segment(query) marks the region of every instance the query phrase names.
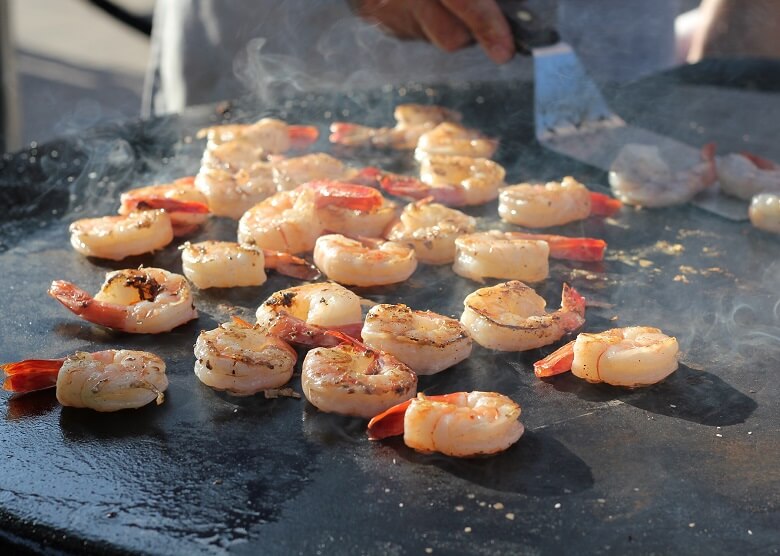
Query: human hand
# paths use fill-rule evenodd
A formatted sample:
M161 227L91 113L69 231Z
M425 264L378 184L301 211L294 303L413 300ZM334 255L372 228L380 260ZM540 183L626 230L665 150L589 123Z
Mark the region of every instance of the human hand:
M354 10L365 19L379 24L383 30L401 39L418 39L427 40L444 51L452 52L469 45L475 41L481 45L491 60L499 64L509 61L515 53L515 49L509 26L496 0L351 0Z

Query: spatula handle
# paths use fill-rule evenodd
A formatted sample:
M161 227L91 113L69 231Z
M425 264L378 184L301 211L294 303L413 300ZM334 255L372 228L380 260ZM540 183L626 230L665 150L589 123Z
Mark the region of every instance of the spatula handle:
M513 37L516 49L519 54L530 55L533 48L553 45L560 41L560 36L555 27L554 11L533 9L532 3L525 0L500 0L499 4L509 24Z

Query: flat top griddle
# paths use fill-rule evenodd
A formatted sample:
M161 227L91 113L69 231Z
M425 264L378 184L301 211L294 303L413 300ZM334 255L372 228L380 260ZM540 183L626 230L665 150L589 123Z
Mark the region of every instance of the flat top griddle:
M616 326L650 324L678 337L682 352L680 369L657 386L634 390L589 384L567 374L543 381L534 378L531 364L554 348L507 354L476 348L469 359L444 373L420 379L419 390L432 394L475 389L501 391L521 404L527 431L519 443L496 457L464 460L414 453L399 439L369 443L364 421L321 413L302 399L235 398L206 388L194 378L192 346L197 335L236 314L248 317L271 292L298 282L272 273L264 287L197 292L199 319L162 336L117 334L78 320L45 294L52 279L67 279L95 292L107 270L146 264L181 271L177 247L117 263L86 259L69 248L67 226L74 218L113 213L121 190L197 171L202 144L192 138L197 127L225 119L248 121L267 113L322 126L335 119L384 124L398 102L428 100L463 110L466 122L502 138L499 161L507 166L509 182L575 175L598 189L604 175L542 150L532 140L530 87L519 82L450 88L417 86L347 95L301 96L271 105L255 100L192 109L182 117L117 124L6 156L0 175L0 196L12 213L0 227L3 362L118 346L154 351L167 361L170 384L164 405L106 415L58 406L52 392L0 398L0 539L29 550L179 553L531 553L777 553L780 462L777 367L780 342L780 242L778 238L687 206L655 211L626 208L614 219L592 219L553 230L560 233L604 237L610 246L604 263L552 263L550 277L536 288L555 307L565 280L591 300L584 330L597 331ZM614 101L644 124L694 143L716 133L721 115L690 125L690 109L706 114L706 107L686 105L687 69L614 92ZM363 297L459 316L464 297L479 285L454 275L449 267L421 266L404 285L355 289ZM336 154L400 171L411 170L409 157L396 154L346 151ZM235 222L213 218L194 238L234 238ZM485 227L499 224L494 203L468 210ZM725 66L702 66L699 83ZM651 98L663 106L663 114L653 120ZM743 138L732 135L727 150L742 148ZM764 106L765 117L779 123L776 113Z

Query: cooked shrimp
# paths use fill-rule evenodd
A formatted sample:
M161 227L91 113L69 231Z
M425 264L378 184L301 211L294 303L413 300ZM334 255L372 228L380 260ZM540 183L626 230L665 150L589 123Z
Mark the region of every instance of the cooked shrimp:
M353 123L339 122L334 122L330 127L331 134L329 138L331 142L352 147L370 147L404 149L410 150L415 148L421 135L441 123L447 121L460 121L460 114L452 110L437 106L414 104L403 104L396 107L394 114L397 123L395 127L387 127L373 128Z
M174 234L170 215L161 209L135 212L125 215L81 219L74 222L69 227L71 244L76 251L86 256L115 260L121 260L127 257L149 253L163 248L173 240Z
M163 209L170 215L174 236L182 236L194 232L209 216L208 198L194 186L194 177L186 177L178 179L171 183L154 185L132 189L121 194L119 214L127 215L134 211L154 209Z
M591 214L591 192L582 184L571 177L566 177L560 182L549 182L545 184L535 184L525 183L502 188L499 197L499 215L504 221L526 227L535 228L557 226L586 218Z
M702 161L697 164L692 161L689 166L676 171L664 157L658 147L653 145L627 144L621 149L611 167L609 174L609 183L615 196L624 203L648 207L661 207L686 203L697 194L709 187L716 181L713 143L702 148Z
M102 412L109 412L145 406L155 400L158 406L164 399L164 392L168 385L165 362L157 356L149 352L111 349L92 353L78 352L65 358L48 360L28 360L0 365L7 377L2 387L13 392L23 393L55 387L57 400L64 406L87 408Z
M549 245L545 241L515 238L509 233L493 230L489 231L462 235L455 240L456 253L453 268L455 274L483 283L485 277L519 280L530 282L535 282L546 279L549 272Z
M69 282L57 280L52 283L48 293L77 315L89 321L106 327L131 333L159 333L168 331L198 317L193 303L190 285L184 277L162 269L142 267L138 269L128 269L109 272L99 292L93 296Z
M265 153L278 154L294 148L304 148L315 142L318 137L318 129L313 126L290 125L281 120L270 118L263 118L256 122L248 124L235 124L217 125L202 129L197 134L198 138L207 138L210 146L216 146L239 139L245 141Z
M362 324L362 311L359 297L351 291L336 283L315 283L298 286L275 292L257 309L256 318L260 329L285 341L298 344L325 346L338 344L338 340L326 334L328 330L337 330L358 338Z
M753 196L749 209L749 217L752 224L756 227L763 230L775 233L780 233L780 196L776 194L765 193Z
M421 161L420 180L411 177L387 174L380 180L380 185L391 194L398 196L419 199L430 197L439 202L448 206L462 206L483 204L493 200L499 195L499 188L504 185L505 171L503 167L489 159L464 156L442 155L433 155Z
M455 457L469 457L494 454L506 450L522 436L525 427L519 421L521 407L508 397L498 393L474 391L432 396L427 396L421 393L414 399L402 403L371 419L368 426L369 438L375 440L403 434L406 445L422 453L438 452Z
M371 348L344 334L332 333L345 343L332 347L319 347L308 352L302 364L301 383L304 394L309 402L322 411L336 413L368 419L415 395L417 384L417 375L407 366L391 355Z
M398 220L386 231L385 236L388 240L407 245L413 248L419 261L429 264L444 264L452 262L455 256L455 239L464 234L473 232L476 227L476 219L460 211L432 202L432 198L428 198L408 204L403 210Z
M386 285L405 281L417 268L417 260L413 249L399 243L389 241L362 239L351 239L339 234L328 234L318 238L314 248L314 263L329 278L339 283L364 287Z
M473 129L466 128L456 123L444 122L420 136L415 151L415 157L419 162L432 155L451 155L491 159L498 146L498 141L487 137Z
M484 347L504 351L524 351L548 345L557 341L566 334L575 330L585 323L585 300L576 290L567 284L563 286L561 309L548 314L545 309L546 301L531 288L519 281L510 281L493 286L480 289L468 295L464 301L465 308L460 320L466 327L475 341Z
M286 343L276 337L265 334L243 320L234 317L233 322L224 323L214 330L200 332L194 348L196 376L206 385L217 390L224 390L233 395L244 396L252 395L261 391L282 386L290 380L297 357L296 352Z
M278 191L285 191L292 190L305 183L318 180L333 180L348 181L359 173L357 169L346 165L341 161L334 157L325 153L312 153L303 156L277 159L271 161L274 182Z
M221 168L203 164L195 179L195 184L198 190L206 197L208 206L214 215L238 219L250 208L272 195L276 192L272 166L266 163L256 163L236 170Z
M538 377L547 377L571 370L574 375L593 383L603 382L617 386L637 387L650 385L661 381L678 368L677 356L679 348L676 338L667 335L657 328L638 326L612 329L599 333L580 333L575 340L558 349L547 357L533 364L535 373Z
M428 375L437 373L454 365L468 357L472 349L472 341L466 329L458 320L428 311L413 310L405 305L378 304L369 310L361 333L364 343L370 347L391 354L407 365L418 375Z
M731 154L716 158L717 172L717 178L722 190L728 194L742 199L747 200L760 193L780 193L780 165L768 160L749 153Z
M380 237L387 226L396 217L396 204L384 198L379 191L371 187L355 184L326 180L320 180L303 184L300 189L309 189L315 192L315 202L318 215L324 229L333 232L353 236Z
M199 289L218 287L260 286L266 281L265 269L272 268L285 275L308 280L318 278L319 272L311 264L302 259L286 253L262 249L255 246L243 245L233 242L210 240L193 244L187 241L181 248L184 275Z
M292 191L279 192L249 209L241 218L238 225L238 242L247 245L256 245L262 248L295 254L312 250L316 240L322 234L323 226L317 213L314 201L315 192L297 189Z

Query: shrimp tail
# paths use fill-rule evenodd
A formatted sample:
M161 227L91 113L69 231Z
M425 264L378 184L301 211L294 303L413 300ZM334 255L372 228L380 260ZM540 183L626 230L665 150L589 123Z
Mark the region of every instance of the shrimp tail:
M126 316L126 311L124 307L109 303L104 303L94 299L92 295L69 282L55 279L47 292L75 314L89 321L109 328L120 329L124 327Z
M310 324L287 313L281 312L266 332L287 342L305 346L318 347L333 347L342 343L341 339L333 336L327 332L336 331L353 338L360 339L360 333L362 329L362 322L345 325L335 326L330 329Z
M420 200L430 197L435 201L450 207L461 206L465 205L465 198L463 188L455 184L443 185L432 187L418 179L410 176L394 175L387 174L383 177L380 183L382 189L395 196Z
M394 406L374 417L369 421L367 429L370 440L380 440L392 436L396 436L404 434L404 419L405 413L411 403L412 399L409 399ZM452 403L463 396L466 392L456 392L451 394L435 395L429 396L418 392L417 399Z
M562 293L561 309L560 314L562 315L561 324L564 330L568 333L577 329L583 325L585 321L585 315L586 301L584 297L572 287L564 282Z
M748 152L741 152L740 154L752 162L758 169L763 170L769 170L769 171L777 169L778 165L772 161L755 154Z
M361 168L356 175L348 180L349 183L371 187L378 188L381 186L381 181L386 173L378 168L369 166Z
M302 149L306 148L315 142L319 136L319 132L316 126L290 125L288 128L288 132L291 143L293 149Z
M333 122L330 126L329 142L337 144L352 147L370 144L373 136L375 132L373 128L346 122Z
M593 238L576 238L564 236L547 234L539 234L520 232L513 232L511 237L520 239L541 240L548 243L550 251L549 256L556 259L590 262L601 261L604 257L604 253L607 245L604 240Z
M596 192L590 192L591 206L591 215L596 216L603 216L607 217L611 216L620 210L623 204L620 200L614 198L608 195Z
M156 209L163 209L169 212L180 212L196 214L205 214L209 213L209 207L204 203L193 201L186 201L163 197L150 196L137 200L133 208L141 210Z
M320 272L314 265L303 259L287 253L269 250L263 250L265 258L265 267L277 270L281 274L303 280L315 280L321 276Z
M573 349L575 341L571 341L542 359L534 363L534 374L540 378L548 377L563 373L570 370L573 362L574 354Z
M701 150L701 158L707 165L705 173L704 171L703 181L704 187L708 187L714 184L717 180L716 143L710 142L703 146Z
M378 208L383 204L384 200L380 192L371 187L350 183L325 180L320 180L307 183L301 186L316 191L315 206L319 208L334 206L365 212L370 212Z
M32 359L0 365L6 377L3 383L3 388L8 391L23 393L46 389L56 386L58 373L65 359Z

